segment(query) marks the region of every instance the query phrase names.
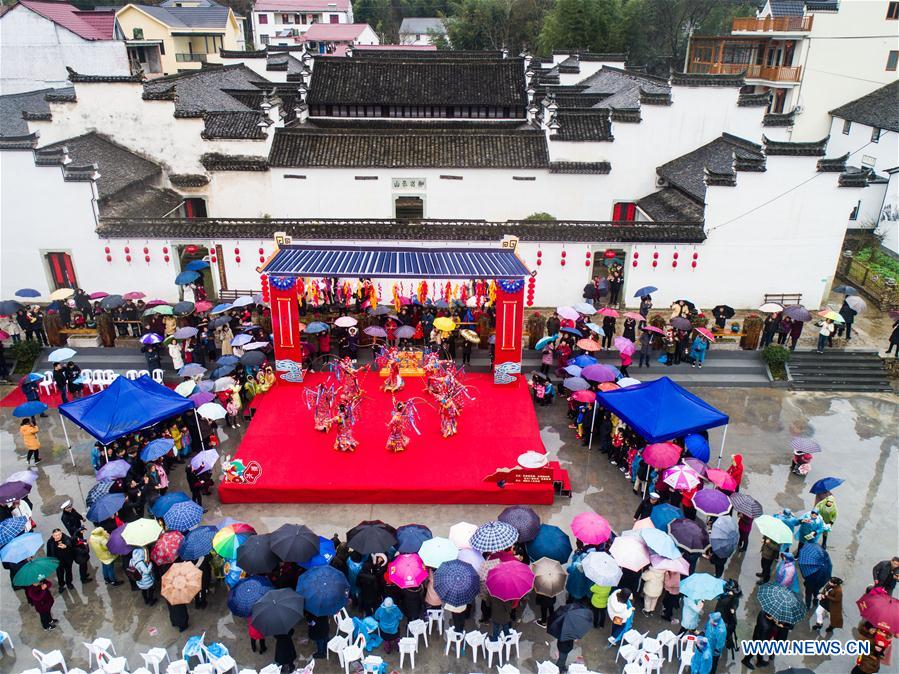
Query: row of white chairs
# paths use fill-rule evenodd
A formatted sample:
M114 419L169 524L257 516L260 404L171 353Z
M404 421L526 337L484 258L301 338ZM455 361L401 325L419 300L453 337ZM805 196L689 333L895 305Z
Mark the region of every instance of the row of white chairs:
M90 392L104 389L113 383L120 375L111 369L101 370L82 369L80 376L84 386ZM163 384L164 374L163 369L154 369L152 373L148 370L128 370L124 376L129 379L134 380L145 375L150 376L156 383ZM57 387L54 381L52 370L43 372L43 379L39 385L40 389L49 395L57 391Z
M653 638L632 628L623 635L616 656L616 663L620 656L625 662L623 674L660 674L664 663L679 660L678 674L682 674L686 669L689 673L697 636L689 633L679 637L670 630L664 630Z

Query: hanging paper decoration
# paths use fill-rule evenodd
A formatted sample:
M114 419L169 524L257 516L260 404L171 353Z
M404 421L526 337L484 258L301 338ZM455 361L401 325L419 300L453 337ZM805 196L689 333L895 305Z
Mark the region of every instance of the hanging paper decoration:
M320 300L320 288L319 284L317 280L312 280L310 284L310 293L313 306L319 306Z
M526 301L528 307L533 306L534 302L534 297L535 277L531 275L528 279L528 284L527 297Z
M306 292L306 286L303 278L297 278L296 286L297 290L297 297L300 298L304 297Z
M420 304L424 305L426 302L428 294L428 285L426 281L422 280L419 284L417 294L418 300Z
M393 304L395 312L399 313L401 305L400 296L400 289L398 283L394 282L392 289L392 296Z
M521 291L524 287L524 279L516 279L514 280L500 280L497 282L504 292L511 294Z
M262 296L263 302L268 303L270 302L270 288L268 276L265 274L261 274L261 286Z
M466 304L469 296L468 290L467 283L463 283L461 287L460 295L460 299L464 305Z
M289 276L281 277L270 277L269 282L271 286L279 290L285 291L294 287L295 281L294 277Z
M491 304L495 303L497 290L496 282L492 280L489 284L489 300Z
M638 266L639 252L635 251L633 253L633 259L632 264L633 268Z

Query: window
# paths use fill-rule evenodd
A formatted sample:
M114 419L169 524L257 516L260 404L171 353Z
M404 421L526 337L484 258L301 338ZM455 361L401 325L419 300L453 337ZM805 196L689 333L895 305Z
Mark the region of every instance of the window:
M201 198L186 198L183 203L184 217L189 218L203 218L207 217L207 213L205 200Z
M614 205L612 220L618 222L631 222L636 220L636 205L632 202L619 202Z
M849 217L849 221L855 221L858 219L861 203L860 199L852 210Z
M268 35L262 35L261 37L261 41L263 45L269 45L270 43L270 36Z
M58 252L46 253L45 258L47 262L51 283L53 289L66 288L78 288L71 257L68 253Z
M887 20L899 20L899 2L891 1L888 5L886 17Z
M266 14L259 14L258 17L258 21L260 25L264 25L268 24L268 15Z
M862 155L861 163L863 167L873 169L876 164L876 157L868 155Z
M423 219L424 215L423 210L423 199L419 197L397 197L395 201L395 216L397 220L414 220Z
M339 22L339 15L334 14L330 14L332 15L329 15L329 20L330 24L338 24Z
M144 33L142 28L137 28L137 27L132 30L134 40L143 40L144 38Z
M897 63L899 63L899 51L895 50L891 50L889 53L886 68L887 71L897 71Z
M849 120L844 120L842 132L844 135L848 135L850 133L851 129L851 121Z
M871 142L878 143L881 135L881 128L873 127L871 135Z

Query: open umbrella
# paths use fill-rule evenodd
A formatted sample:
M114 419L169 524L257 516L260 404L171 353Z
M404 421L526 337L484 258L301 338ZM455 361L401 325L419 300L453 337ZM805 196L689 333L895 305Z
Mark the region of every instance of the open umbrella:
M576 341L576 346L581 349L588 352L595 352L600 350L600 344L593 340L588 338L584 338Z
M108 519L118 512L124 504L126 498L124 493L108 493L100 498L89 508L87 515L87 519L94 523L98 523Z
M618 336L614 338L613 344L620 353L627 355L632 355L635 353L636 349L634 342L622 336Z
M171 505L162 517L168 530L184 531L188 531L199 525L202 519L203 512L203 508L192 501L180 501Z
M680 547L690 552L702 552L709 546L709 535L705 528L699 524L694 520L683 518L679 518L668 524L668 532Z
M643 453L643 460L649 465L655 468L662 469L674 466L680 459L682 450L679 446L669 442L656 443L646 446Z
M215 401L215 395L211 392L201 391L188 396L194 403L196 407L200 406L207 403Z
M439 568L444 562L455 559L459 554L459 548L450 539L439 537L434 537L423 542L420 547L418 554L426 566L433 568Z
M601 326L593 322L587 322L586 327L592 332L600 336L604 336L605 333Z
M21 587L32 585L48 578L53 574L59 565L59 560L53 557L39 557L28 562L17 571L13 578L13 585Z
M838 313L832 310L823 310L819 312L818 311L818 315L824 318L832 321L836 323L844 323L845 319Z
M307 569L315 567L328 565L334 557L336 553L336 549L333 540L318 536L319 543L317 553L305 562L300 563L301 567ZM258 537L251 537L248 542L253 540ZM238 555L240 556L240 549Z
M131 468L130 464L126 461L122 459L117 459L106 463L97 471L96 476L97 480L102 481L111 480L115 480L123 478L128 474Z
M466 562L454 559L442 563L435 571L433 585L434 590L443 601L454 606L465 606L476 598L480 591L480 579L476 570Z
M240 361L242 364L254 367L258 367L267 360L267 355L259 351L248 351L241 356Z
M708 462L710 455L710 450L708 440L702 435L695 433L685 436L684 440L685 448L691 456L704 462ZM704 471L698 472L703 475Z
M178 531L166 531L160 535L150 551L150 558L155 564L159 565L172 564L178 557L180 547L184 539L184 534Z
M22 482L33 486L37 482L38 476L37 472L31 468L26 470L18 471L11 474L7 479L5 483L16 482Z
M698 485L700 481L700 477L690 466L683 464L678 464L664 470L662 474L664 483L677 491L686 491L692 489Z
M614 368L608 365L602 364L594 364L586 367L582 370L581 377L586 380L593 382L612 382L616 380L620 373Z
M349 600L350 587L345 575L335 568L330 566L321 566L310 569L301 575L295 591L305 600L305 609L316 616L325 616L329 618L346 606ZM253 621L255 627L256 616L254 608ZM266 598L271 596L270 592Z
M228 303L220 303L214 307L209 311L210 315L217 315L225 313L231 309L232 305Z
M539 559L545 557L563 563L568 560L572 552L572 547L569 537L562 529L553 525L541 524L537 536L525 545L530 559Z
M791 305L784 308L783 315L790 318L792 321L805 322L812 320L812 315L803 305Z
M176 330L173 336L175 340L184 340L189 339L195 337L198 333L197 328L186 326L188 327L183 327Z
M553 343L557 339L557 335L551 335L542 338L537 341L535 345L535 350L541 351L549 344Z
M540 530L540 518L532 508L525 506L510 506L503 510L498 517L498 521L512 525L518 532L518 538L519 542L528 542L534 540Z
M242 307L249 306L255 304L254 296L249 295L244 295L239 297L232 303L232 307Z
M531 564L531 568L535 575L534 585L536 593L546 596L553 597L564 591L568 575L561 563L556 560L543 557L538 559Z
M174 504L181 502L190 502L191 498L186 493L178 491L170 491L152 501L149 507L152 514L157 517L163 517Z
M766 583L758 587L757 598L760 606L763 611L779 622L795 625L802 620L806 613L806 608L801 598L795 593L783 586L775 583Z
M871 590L858 599L856 603L862 618L882 630L890 634L899 633L899 601L889 595L881 588L877 587Z
M518 540L518 531L511 525L504 522L497 521L493 521L485 524L478 528L472 536L470 540L471 547L481 552L494 552L511 548Z
M651 332L662 335L666 334L664 330L655 326L649 325L643 325L640 329L644 331Z
M791 440L790 445L791 449L795 452L813 454L822 452L821 446L815 441L810 438L802 437L795 437Z
M122 536L125 527L125 523L111 531L107 543L107 547L111 553L118 555L129 555L134 549L134 547L125 542Z
M74 349L63 347L65 348L60 348L53 351L48 355L48 361L55 363L71 360L77 353Z
M765 303L758 308L759 311L766 313L774 313L782 311L783 307L779 304L773 302Z
M391 312L391 308L387 306L383 305L378 306L370 309L369 311L370 315L375 316L380 316L389 314Z
M44 413L48 407L45 403L38 401L29 401L14 408L12 414L14 417L21 418L26 418L35 416Z
M858 291L854 287L847 285L841 285L833 288L832 292L837 293L843 294L849 296L858 295Z
M0 522L0 547L5 546L16 537L23 533L28 522L28 519L24 517L11 517Z
M202 376L207 370L204 366L197 363L189 363L179 370L178 374L183 377L191 377Z
M652 508L650 518L655 527L663 531L667 531L670 523L675 520L684 517L684 513L680 508L668 503L659 503Z
M590 609L576 603L564 605L554 612L547 627L547 633L561 641L582 639L593 627L593 615Z
M140 342L145 345L160 344L164 339L159 335L155 333L149 332L151 333L146 333L140 337Z
M263 576L254 575L240 580L232 587L228 594L227 605L232 614L239 617L247 617L251 615L253 606L266 594L275 589L271 581Z
M491 596L504 601L511 601L521 599L533 588L535 576L529 566L516 560L501 562L487 572L486 581L486 587Z
M156 541L162 533L162 528L155 519L141 518L130 522L125 525L122 535L123 540L130 545L137 547L142 547L147 546Z
M735 520L731 517L720 517L713 523L710 535L710 542L712 550L717 556L725 559L732 555L736 548L739 541L739 534Z
M210 553L212 549L213 539L217 531L216 527L208 525L189 530L186 534L179 551L180 558L187 561L194 561Z
M588 545L597 545L606 542L609 538L611 534L611 528L607 520L603 517L593 512L586 511L578 514L573 519L571 523L572 532L577 539Z
M582 370L582 368L573 364L571 364L564 367L562 370L572 377L579 377Z
M717 489L705 488L695 493L692 500L695 508L702 513L708 516L720 516L729 513L732 507L730 500L727 495Z
M103 482L99 482L92 487L90 489L85 499L86 504L89 510L102 497L110 493L114 483L110 481L105 481Z
M12 564L16 564L25 560L35 555L43 546L43 540L41 535L36 532L29 532L17 536L0 548L0 561Z
M283 561L287 562L302 563L307 561L319 552L319 537L306 526L297 524L284 524L270 534L270 549Z
M579 314L573 307L569 306L559 306L556 310L557 315L564 319L575 321L579 319Z
M640 287L634 294L634 297L643 297L652 293L658 291L658 288L651 286Z
M418 553L421 547L424 542L433 538L433 534L429 528L423 525L415 524L410 524L399 527L396 534L398 542L397 550L401 553Z
M578 356L571 361L573 365L574 364L583 369L591 365L596 365L598 362L595 357L583 354Z
M703 337L711 342L715 342L716 339L713 333L704 327L697 327L693 329Z
M831 559L827 551L821 545L814 543L805 543L800 549L797 556L797 561L800 571L805 579L809 580L817 578L825 582L832 576L832 564Z
M194 302L188 301L177 302L173 307L173 313L180 316L185 316L190 314L195 310L195 306Z
M585 315L592 315L596 313L596 309L592 306L594 305L584 302L580 303L574 304L572 308L573 308L579 313Z
M197 410L197 414L209 420L223 420L227 415L224 407L214 402L202 404Z
M641 537L625 536L619 536L612 543L609 549L609 553L619 566L635 571L638 571L650 563L648 550Z
M213 549L221 556L226 559L236 559L237 551L244 541L256 534L255 529L248 524L238 522L226 526L219 530L215 535L212 542Z
M16 301L12 300L5 300L0 302L0 315L7 316L11 316L15 314L19 310L23 308L22 304Z
M587 381L580 377L570 377L563 380L563 387L568 390L573 392L589 390L590 385Z
M651 552L667 558L680 558L682 555L675 542L667 533L653 527L639 529L639 534Z
M210 262L200 259L190 261L186 266L185 264L184 270L189 271L196 271L198 272L210 267Z
M686 558L682 556L678 558L671 559L650 553L650 561L651 567L656 569L675 572L685 576L689 575L689 563Z
M724 491L733 491L736 489L737 485L734 479L724 470L716 468L707 468L704 477Z
M195 282L200 278L200 274L195 271L189 270L180 272L175 278L175 285L188 285Z
M472 547L470 543L471 538L477 530L478 526L467 522L460 522L451 526L449 530L448 539L460 550Z
M418 554L412 553L398 554L388 565L387 570L387 577L388 581L403 589L409 589L415 587L419 587L428 577L428 573L422 560Z
M387 334L385 329L378 326L369 326L364 329L363 333L369 336L379 338L386 338Z
M732 318L735 314L735 310L731 307L727 305L717 305L711 309L711 314L717 318L722 318L727 319Z
M683 459L683 463L694 470L700 476L704 477L708 468L707 462L695 457L688 457Z
M447 317L439 317L434 320L433 325L436 328L441 331L449 332L455 329L456 325L454 321Z
M180 382L174 389L176 393L185 397L189 397L193 392L197 390L197 386L196 382L192 380Z
M572 399L578 402L584 402L586 403L595 402L596 398L596 394L592 391L588 390L580 390L582 391L577 391L573 394Z
M831 491L843 483L844 479L833 477L826 477L815 482L809 490L810 493L819 494Z
M190 465L193 470L198 474L211 470L219 458L219 455L217 451L213 449L207 449L200 452L191 458Z
M731 502L735 511L753 519L757 518L763 514L763 507L759 502L749 495L741 492L738 492L730 495Z
M279 557L271 550L271 534L262 534L248 537L243 544L238 548L236 560L239 567L249 575L260 574L267 574L274 570L279 562Z
M354 318L350 316L342 316L337 318L335 322L335 326L347 328L357 325L358 321Z
M693 328L692 324L689 319L678 317L672 318L669 322L672 327L678 330L690 330Z
M681 581L680 586L680 593L695 600L705 601L709 601L718 597L724 592L724 580L713 576L707 573L694 573Z
M386 552L390 548L396 545L397 539L394 533L384 527L376 525L369 525L363 527L353 535L348 537L348 546L363 555Z
M616 318L620 317L619 312L609 307L603 307L598 313L600 315L605 317Z
M268 591L252 606L251 617L254 628L266 636L286 634L299 622L303 615L304 598L290 587ZM311 571L301 575L301 580L312 572ZM339 574L336 569L331 569Z
M781 520L769 515L761 515L754 520L754 522L762 536L763 536L778 544L783 545L792 544L794 537L793 531Z
M599 586L614 587L619 583L623 574L622 570L616 560L607 552L590 551L581 561L581 566L583 574L589 579Z
M39 297L41 293L35 289L29 288L23 288L15 291L15 296L27 298L32 298Z

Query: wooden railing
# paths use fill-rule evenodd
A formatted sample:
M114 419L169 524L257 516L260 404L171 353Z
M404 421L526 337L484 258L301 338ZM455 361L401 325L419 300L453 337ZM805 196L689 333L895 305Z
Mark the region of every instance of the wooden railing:
M745 73L745 79L759 79L778 82L799 82L801 78L801 66L766 66L745 64L717 63L701 62L695 61L690 64L689 72L694 73L721 74L735 75Z
M838 276L863 291L865 295L871 298L880 310L885 311L899 309L899 286L880 275L861 261L841 255L837 270Z
M733 32L741 31L746 32L807 32L811 30L814 16L787 16L785 17L769 17L761 19L746 17L733 19L732 28Z

